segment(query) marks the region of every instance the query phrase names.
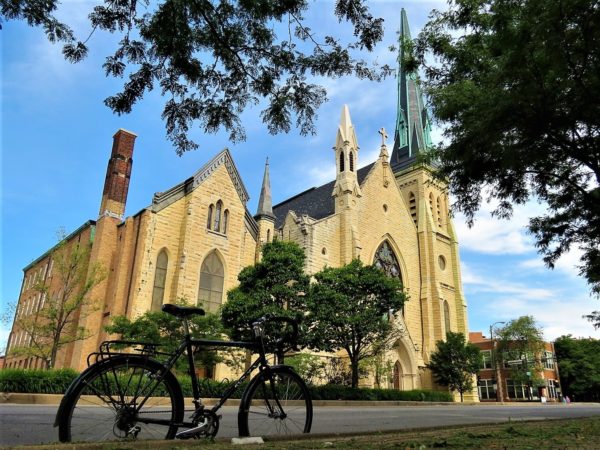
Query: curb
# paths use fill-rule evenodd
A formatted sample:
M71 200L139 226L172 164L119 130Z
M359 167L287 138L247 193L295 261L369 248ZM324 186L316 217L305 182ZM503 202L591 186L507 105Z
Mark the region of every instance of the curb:
M542 407L557 405L563 405L560 403L548 403L544 404L536 402L466 402L462 403L452 402L432 402L410 401L380 401L358 400L313 400L313 406L320 407L344 407L348 406L365 407L384 407L407 406L455 406L459 407L480 406L496 406L501 405L510 406L514 406L523 404L531 406L536 405ZM63 395L59 394L8 393L0 393L0 404L39 405L59 405ZM214 398L204 398L203 403L208 406L213 406L220 400ZM239 406L240 399L228 399L224 406ZM191 398L186 398L185 401L191 404Z

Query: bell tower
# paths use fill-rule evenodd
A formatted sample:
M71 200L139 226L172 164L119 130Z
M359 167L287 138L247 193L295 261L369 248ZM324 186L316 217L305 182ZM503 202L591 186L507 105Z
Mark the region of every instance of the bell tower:
M332 194L335 205L335 213L340 215L340 263L345 264L360 256L360 249L359 235L356 228L357 220L358 203L362 195L357 176L358 156L359 148L354 128L350 116L348 106L344 105L342 111L334 148L336 165L336 179Z

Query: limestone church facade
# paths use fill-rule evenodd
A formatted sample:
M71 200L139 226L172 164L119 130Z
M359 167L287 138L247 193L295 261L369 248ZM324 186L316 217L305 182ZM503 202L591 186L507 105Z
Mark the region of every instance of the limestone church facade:
M260 256L261 245L276 238L297 242L306 252L306 273L314 273L326 266L341 266L358 257L366 264L375 264L391 276L400 278L410 298L402 312L395 312L395 322L405 331L388 356L394 370L388 386L403 390L435 387L430 373L425 367L436 344L449 330L468 334L466 303L462 289L457 239L450 216L446 188L417 157L430 143L429 122L415 74L405 72L400 65L398 77L398 106L393 148L388 149L385 131L381 129L382 142L378 159L359 169L360 149L348 107L343 106L337 131L331 132L335 144L330 163L336 167L336 178L325 185L307 190L273 206L268 162L265 170L257 212L253 216L246 207L249 195L229 151L225 149L189 178L165 192L155 193L150 205L132 216L124 218L136 134L120 129L114 137L98 218L86 222L66 239L71 244L84 242L91 245L90 267L98 263L107 269L108 277L94 288L91 297L99 301L99 308L80 313L79 324L92 332L93 337L65 346L59 353L57 367L86 368L86 358L107 337L103 330L113 316L124 315L132 318L180 299L200 303L209 311L216 311L226 299L226 292L237 284L237 274L246 266L254 264ZM30 315L44 306L44 299L31 288L41 280L53 287L52 248L25 268L17 316ZM11 349L28 344L28 334L14 322L7 349L6 367L42 367L42 362L35 359L11 356ZM402 11L401 35L409 36L406 14Z

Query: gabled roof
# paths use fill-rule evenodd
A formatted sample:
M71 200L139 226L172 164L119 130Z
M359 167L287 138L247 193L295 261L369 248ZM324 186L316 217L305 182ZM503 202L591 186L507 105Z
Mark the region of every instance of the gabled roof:
M228 149L226 148L214 157L212 160L207 163L192 176L181 183L164 192L155 193L153 199L150 209L155 212L159 211L180 199L195 189L215 171L219 166L224 165L226 167L242 203L246 206L249 196L234 162Z
M334 200L332 196L335 180L330 182L319 187L314 187L292 197L278 204L273 207L273 212L276 217L275 228L281 228L289 211L293 211L299 215L307 215L317 220L334 214L335 210ZM360 186L374 164L373 162L357 171L357 178Z

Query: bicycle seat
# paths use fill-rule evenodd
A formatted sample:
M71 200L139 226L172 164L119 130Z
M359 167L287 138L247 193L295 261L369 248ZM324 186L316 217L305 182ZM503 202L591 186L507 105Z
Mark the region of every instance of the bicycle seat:
M205 315L205 311L202 308L196 307L179 306L172 304L163 304L162 307L162 311L169 314L173 315L179 318L183 318L195 315L201 315L201 316Z

